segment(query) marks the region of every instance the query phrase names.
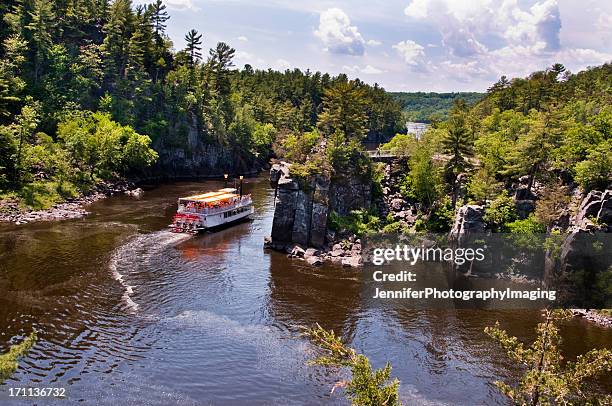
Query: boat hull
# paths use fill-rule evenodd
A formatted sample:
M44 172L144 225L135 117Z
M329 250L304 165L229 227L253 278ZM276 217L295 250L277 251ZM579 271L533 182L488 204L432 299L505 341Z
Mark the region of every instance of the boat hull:
M177 213L174 223L168 226L173 232L180 233L187 233L196 234L205 231L228 226L249 218L254 212L252 205L240 207L230 210L213 214L181 213Z

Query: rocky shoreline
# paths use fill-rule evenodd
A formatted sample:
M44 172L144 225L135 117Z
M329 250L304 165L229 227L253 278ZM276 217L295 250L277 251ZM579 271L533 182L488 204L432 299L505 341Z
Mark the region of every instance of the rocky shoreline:
M131 182L122 180L113 182L103 182L94 186L90 192L84 195L55 204L48 209L38 210L29 210L21 208L18 201L14 200L8 200L0 201L0 222L12 223L18 225L39 221L53 221L71 219L83 217L90 213L83 207L103 198L119 194L127 194L138 197L143 193L142 189L138 188Z
M363 261L361 240L353 236L335 243L330 246L326 246L319 248L305 248L298 244L276 245L269 237L264 240L264 247L278 251L286 252L288 257L294 259L302 260L313 266L319 266L327 263L338 266L354 268L359 268L363 266Z
M582 318L588 321L596 324L605 328L612 328L612 317L598 313L596 311L585 309L571 309L573 316L576 317Z

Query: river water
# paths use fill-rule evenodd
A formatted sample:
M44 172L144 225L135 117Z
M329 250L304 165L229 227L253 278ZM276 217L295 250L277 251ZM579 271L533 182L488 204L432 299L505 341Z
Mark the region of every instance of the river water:
M311 268L280 253L263 251L263 239L271 230L274 195L265 178L249 179L244 190L254 196L255 220L213 233L193 237L165 231L175 210L177 197L224 186L213 181L175 183L148 189L140 200L126 196L113 197L93 204L87 218L58 222L0 227L0 347L2 351L36 328L40 340L23 361L15 375L0 386L0 404L29 404L266 405L348 404L338 392L329 393L334 383L343 378L343 373L306 365L314 350L300 335L300 327L318 323L341 334L350 345L367 354L376 368L391 360L394 375L401 380L401 396L409 405L461 405L508 404L491 383L495 379L514 380L520 371L482 331L497 320L512 334L529 341L539 317L538 311L420 310L376 306L364 293L361 273L337 268ZM570 358L591 348L612 346L612 332L576 319L563 325L564 350ZM8 387L66 387L67 400L8 400Z

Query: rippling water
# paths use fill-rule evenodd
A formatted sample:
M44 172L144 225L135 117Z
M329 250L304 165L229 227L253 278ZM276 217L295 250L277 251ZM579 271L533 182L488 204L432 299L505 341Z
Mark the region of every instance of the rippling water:
M334 383L343 377L338 373L304 365L314 351L299 335L300 327L317 322L342 334L351 345L368 354L377 368L389 359L393 364L393 375L402 380L401 395L409 405L446 405L506 404L491 383L494 379L515 379L519 371L482 332L484 327L498 320L511 334L530 340L539 314L533 311L415 310L392 306L375 306L365 294L359 272L330 268L312 268L262 249L264 235L270 234L274 195L264 179L251 179L245 188L253 194L256 210L255 219L223 230L194 237L165 231L174 212L176 197L223 186L214 182L187 182L157 187L146 192L141 201L124 195L95 203L88 218L62 222L0 227L0 351L35 328L41 340L21 363L17 373L0 387L0 403L7 401L8 387L47 386L67 387L67 400L23 401L23 404L135 404L162 405L223 404L274 405L347 404L340 394L329 394ZM612 346L612 333L578 320L564 324L565 350L570 357L594 347Z

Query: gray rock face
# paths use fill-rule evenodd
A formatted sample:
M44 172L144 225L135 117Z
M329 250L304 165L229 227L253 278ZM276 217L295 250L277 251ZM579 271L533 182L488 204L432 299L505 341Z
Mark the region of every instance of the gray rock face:
M483 219L485 207L481 205L464 205L457 210L455 218L455 221L451 230L451 235L456 236L459 240L463 237L471 233L481 233L485 231L485 223Z
M608 226L608 230L612 222L612 190L608 190L604 191L591 191L583 200L579 208L578 212L574 221L575 227L581 228L586 230L594 226L593 219L598 224L602 225L604 224Z
M351 176L342 177L333 181L322 176L313 177L307 184L299 183L290 177L290 164L282 162L272 166L270 173L270 182L276 189L276 204L272 227L271 242L270 247L279 247L290 244L299 244L303 246L321 248L327 243L328 232L327 227L328 215L332 210L341 215L346 215L353 209L369 207L371 188L370 183Z
M569 234L565 238L561 246L561 253L557 256L547 251L544 275L546 284L556 288L570 296L575 291L579 291L576 286L576 279L573 275L585 272L592 276L582 278L582 280L589 280L599 272L603 272L612 265L612 258L609 254L610 244L609 232L612 228L612 190L604 191L591 191L582 201L576 215L571 221ZM592 250L597 242L602 248L598 250Z

